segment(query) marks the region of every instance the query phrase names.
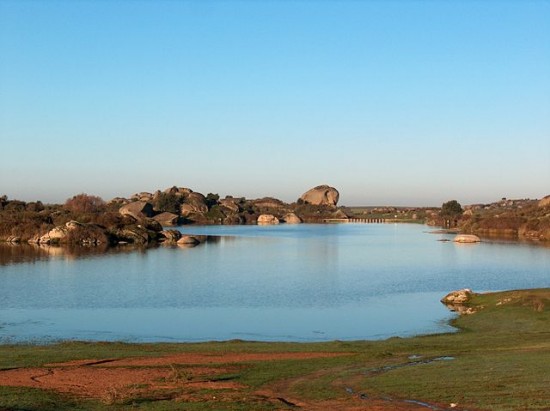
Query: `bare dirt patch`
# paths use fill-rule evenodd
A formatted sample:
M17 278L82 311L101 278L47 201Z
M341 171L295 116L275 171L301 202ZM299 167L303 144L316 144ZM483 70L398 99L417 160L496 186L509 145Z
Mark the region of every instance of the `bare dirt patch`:
M231 380L226 376L239 371L239 363L262 361L276 361L292 359L300 360L348 355L344 353L229 353L225 354L185 353L156 357L144 357L121 359L112 358L106 359L84 359L61 363L48 364L43 367L23 368L0 371L0 386L28 387L51 390L81 398L94 398L110 404L130 401L134 398L152 398L162 400L191 401L222 400L230 401L237 394L247 390L246 386ZM277 398L266 398L262 395L251 394L251 400L256 401L279 402ZM205 390L216 391L221 395L206 398L201 392Z
M322 358L327 358L350 355L346 353L311 352L303 353L298 352L294 353L232 353L218 354L196 353L183 353L158 357L145 357L122 359L94 359L78 360L69 362L49 364L47 366L53 367L72 366L91 366L100 365L103 367L156 367L179 364L177 365L221 364L242 363L260 361L300 360Z

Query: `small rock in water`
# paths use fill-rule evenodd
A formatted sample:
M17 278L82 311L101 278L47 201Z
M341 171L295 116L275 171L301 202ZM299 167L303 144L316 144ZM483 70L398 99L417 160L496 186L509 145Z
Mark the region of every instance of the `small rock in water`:
M481 240L478 236L474 235L462 234L458 234L453 240L454 242L459 243L479 243Z
M466 305L470 300L474 294L471 289L463 289L461 290L453 291L441 299L441 302L447 306L450 310L456 312L461 315L467 315L475 313L476 311L475 309Z
M468 302L471 298L473 294L472 290L466 288L459 290L453 291L451 292L441 299L441 302L445 304L462 304Z

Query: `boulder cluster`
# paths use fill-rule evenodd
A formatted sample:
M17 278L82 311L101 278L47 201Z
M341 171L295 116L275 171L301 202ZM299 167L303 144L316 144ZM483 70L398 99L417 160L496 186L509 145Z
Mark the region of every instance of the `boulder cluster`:
M116 197L106 204L98 197L81 194L68 201L64 206L52 206L44 207L40 202L36 215L25 225L27 233L21 233L22 221L4 221L4 227L0 226L0 240L15 242L25 241L38 244L76 243L88 245L130 243L137 244L146 244L154 242L169 242L189 246L199 244L206 240L198 236L182 236L180 231L168 227L189 224L221 224L230 225L247 224L270 225L282 223L297 224L304 222L321 222L325 219L336 218L348 218L342 210L337 208L339 193L335 188L323 184L307 191L294 203L289 204L275 198L247 199L228 196L222 199L216 194L203 195L188 188L174 186L162 191L137 193L128 198ZM30 206L22 202L13 201L9 203L5 197L0 208L0 212L6 207L22 213L26 212ZM93 204L93 212L89 206L88 202ZM2 229L8 234L2 236Z
M205 196L188 188L174 186L163 191L157 191L153 193L144 192L135 194L128 199L122 198L115 198L110 202L120 205L119 212L123 215L132 217L136 219L150 218L165 226L173 226L187 224L223 224L227 225L250 224L270 225L282 223L295 224L314 221L318 222L325 218L346 217L341 210L337 209L339 194L335 188L326 185L322 185L309 190L300 197L296 203L289 204L275 198L269 197L254 199L237 198L230 196L220 199L218 195L210 193Z

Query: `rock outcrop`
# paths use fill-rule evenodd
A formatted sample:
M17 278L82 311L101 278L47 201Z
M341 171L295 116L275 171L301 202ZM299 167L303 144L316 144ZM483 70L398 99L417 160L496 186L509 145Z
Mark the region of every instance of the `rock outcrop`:
M210 193L206 196L190 189L174 186L165 190L145 191L137 193L128 198L117 197L97 210L77 211L70 209L63 205L50 205L46 207L40 202L27 203L16 200L8 200L7 196L0 196L0 241L19 242L31 242L39 244L98 244L113 245L119 243L129 243L146 244L158 241L174 241L178 240L171 233L160 234L164 226L191 224L278 224L281 220L288 224L307 223L321 223L331 218L346 219L345 210L336 207L339 195L337 189L323 184L307 191L297 203L289 204L273 197L255 199L227 196L222 200L218 194ZM29 212L31 216L24 215L23 221L15 213ZM65 224L70 217L86 223L72 222Z
M469 301L474 294L471 289L464 288L466 289L456 290L451 292L442 298L441 302L445 304L463 304Z
M231 197L227 197L227 198L219 200L219 204L222 209L230 213L238 213L240 210L239 204L237 203L237 199Z
M59 243L67 236L68 232L68 228L63 226L59 226L50 230L50 231L39 238L38 243L41 244Z
M279 224L279 222L278 218L270 214L263 214L258 217L257 222L258 225L274 225Z
M69 234L69 232L77 229L82 227L84 225L76 221L71 220L64 225L55 227L49 231L45 234L39 237L36 243L43 244L57 243L64 242Z
M119 210L120 215L128 215L136 219L136 220L140 220L144 218L148 218L152 217L154 213L153 206L151 203L142 201L136 201L123 205Z
M181 239L182 235L180 231L171 229L172 230L165 230L160 232L160 239L161 241L165 241L171 243L175 243L180 239Z
M208 212L208 207L205 196L199 193L191 192L185 198L184 202L180 208L180 213L182 217L189 217L195 214L203 214Z
M158 222L163 226L173 226L178 224L180 217L176 214L168 212L163 212L153 217L154 220Z
M288 224L298 224L302 223L302 220L294 213L288 213L283 216L283 221Z
M89 245L110 244L110 236L105 228L96 224L83 224L73 220L63 225L57 226L48 231L46 234L36 236L28 241L29 243L45 245L58 244L74 244Z
M475 313L475 310L467 305L471 299L475 295L471 289L462 289L451 292L441 299L441 302L447 306L450 310L456 312L461 315L466 315Z
M134 225L132 226L126 226L113 232L113 233L118 243L124 243L139 244L144 245L149 243L157 239L157 234L155 231L147 229L147 228L141 225Z
M320 185L309 190L301 196L298 202L314 205L323 206L336 206L338 202L339 198L339 192L334 188L327 185Z

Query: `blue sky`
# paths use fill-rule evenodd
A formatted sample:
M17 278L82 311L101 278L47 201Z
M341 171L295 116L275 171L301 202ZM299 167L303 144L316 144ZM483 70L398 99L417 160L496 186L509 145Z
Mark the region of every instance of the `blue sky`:
M292 202L310 187L325 183L338 187L344 205L436 205L453 198L464 204L510 198L540 198L550 193L550 1L142 1L52 1L0 0L0 193L12 198L60 202L80 191L109 198L178 185L200 191L253 198L271 195Z

